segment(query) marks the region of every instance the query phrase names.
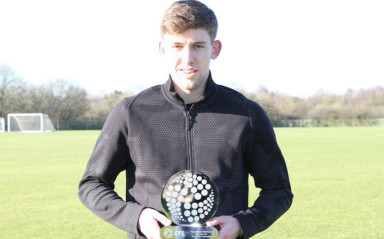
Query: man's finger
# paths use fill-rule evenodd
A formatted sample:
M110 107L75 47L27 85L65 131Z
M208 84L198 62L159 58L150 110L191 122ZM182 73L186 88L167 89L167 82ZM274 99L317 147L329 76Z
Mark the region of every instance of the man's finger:
M233 239L237 237L240 233L241 229L241 227L237 219L236 219L231 216L219 216L221 217L216 217L212 219L208 222L207 223L208 226L213 226L220 225L221 228L219 232L219 239Z
M153 214L153 216L154 218L165 226L170 226L172 223L172 221L167 218L167 217L160 213L156 211L157 212Z
M138 227L141 232L148 238L153 239L161 239L160 234L160 227L158 223L159 222L160 222L164 225L170 225L171 223L172 222L159 212L155 210L150 208L145 208L140 215L139 219L139 223Z
M219 217L215 217L211 219L207 222L205 223L209 226L215 226L220 224L224 222L223 219L223 217L221 216Z

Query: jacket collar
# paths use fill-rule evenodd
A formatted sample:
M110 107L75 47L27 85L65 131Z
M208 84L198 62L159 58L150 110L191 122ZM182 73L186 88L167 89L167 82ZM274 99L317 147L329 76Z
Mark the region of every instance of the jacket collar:
M169 78L164 85L163 83L162 90L166 98L172 102L175 103L180 106L185 107L185 105L183 99L178 95L174 89L174 84L170 75L169 74ZM197 103L199 104L205 102L210 98L213 96L217 89L217 84L213 81L212 76L210 71L209 74L205 88L204 93L201 99Z

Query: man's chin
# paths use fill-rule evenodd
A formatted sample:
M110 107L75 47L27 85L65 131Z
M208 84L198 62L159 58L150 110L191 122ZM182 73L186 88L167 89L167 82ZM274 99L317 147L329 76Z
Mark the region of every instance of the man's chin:
M188 88L194 88L195 86L195 80L193 79L189 79L183 78L185 79L180 79L175 83L178 83L179 86L181 86L186 89L186 88L190 89Z
M182 88L186 91L191 91L196 90L197 87L193 85L187 85Z
M179 78L175 81L174 82L177 86L185 91L193 91L197 89L202 85L197 83L199 83L199 80L194 78Z

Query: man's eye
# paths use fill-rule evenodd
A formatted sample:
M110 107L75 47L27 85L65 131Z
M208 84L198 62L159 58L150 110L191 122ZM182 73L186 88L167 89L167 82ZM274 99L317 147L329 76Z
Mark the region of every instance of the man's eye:
M182 49L182 46L178 45L174 45L173 47L172 45L172 48L177 49Z
M195 45L194 48L204 48L204 46L202 45Z

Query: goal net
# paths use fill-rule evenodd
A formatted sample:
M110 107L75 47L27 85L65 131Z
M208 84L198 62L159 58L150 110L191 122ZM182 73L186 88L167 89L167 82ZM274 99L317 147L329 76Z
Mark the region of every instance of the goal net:
M5 131L5 122L3 117L0 117L0 133L6 132Z
M8 114L8 132L51 132L55 131L55 129L48 115L40 113L30 113L26 114Z

